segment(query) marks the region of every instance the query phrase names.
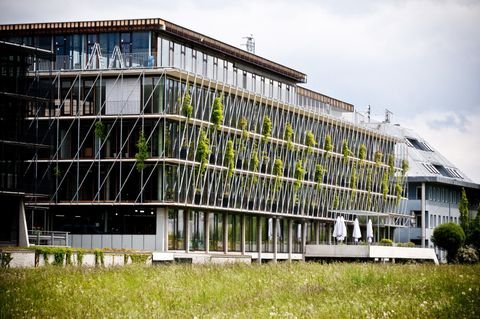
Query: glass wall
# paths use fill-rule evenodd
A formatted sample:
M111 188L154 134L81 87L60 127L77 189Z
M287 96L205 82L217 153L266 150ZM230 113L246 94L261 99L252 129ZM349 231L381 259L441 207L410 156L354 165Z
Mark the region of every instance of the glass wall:
M184 212L183 210L168 209L168 250L185 250L184 233L184 223L185 219Z
M189 215L189 250L194 251L201 251L205 250L205 213L198 211L191 211Z
M219 213L209 213L209 251L223 251L223 238L224 240L223 231L223 214Z

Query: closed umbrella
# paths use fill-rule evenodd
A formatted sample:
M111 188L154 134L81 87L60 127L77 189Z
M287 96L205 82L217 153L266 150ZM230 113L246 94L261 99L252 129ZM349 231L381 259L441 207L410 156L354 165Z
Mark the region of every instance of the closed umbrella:
M347 236L347 230L345 222L343 215L341 218L340 216L340 225L338 233L338 240L341 241L345 240Z
M338 233L340 226L341 221L340 216L338 216L334 225L334 228L332 233L332 237L339 239L338 238Z
M361 232L359 224L358 218L355 218L354 223L354 225L352 237L354 238L355 242L356 243L357 243L359 238L361 238Z
M373 228L371 219L369 219L367 225L367 230L366 234L368 241L368 243L371 243L374 236L373 233Z

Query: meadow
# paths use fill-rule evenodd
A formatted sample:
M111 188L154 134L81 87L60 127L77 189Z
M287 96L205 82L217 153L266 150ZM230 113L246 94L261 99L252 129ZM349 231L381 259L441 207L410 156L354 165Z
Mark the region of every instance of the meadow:
M32 269L0 269L0 318L6 318L124 318L150 317L159 318L480 318L480 265L445 265L439 266L420 264L409 265L332 263L328 264L298 262L260 265L195 265L175 264L150 267L138 265L115 268L86 268L50 266Z

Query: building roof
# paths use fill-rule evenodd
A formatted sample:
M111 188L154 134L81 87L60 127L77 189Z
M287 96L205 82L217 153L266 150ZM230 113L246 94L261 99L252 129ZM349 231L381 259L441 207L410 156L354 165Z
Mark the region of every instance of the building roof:
M408 151L409 170L407 174L409 182L426 182L446 184L476 189L480 189L480 185L471 180L468 176L442 155L423 138L411 129L403 127L397 124L383 123L369 124L376 126L377 129L388 134L396 137L403 141L407 145Z
M162 32L177 37L240 61L254 65L258 67L286 78L296 83L306 83L307 79L306 74L264 58L204 35L159 18L152 18L148 19L136 19L114 20L90 21L33 23L18 24L0 25L0 36L9 35L19 36L26 35L37 35L54 34L85 33L109 32L118 31L153 31Z

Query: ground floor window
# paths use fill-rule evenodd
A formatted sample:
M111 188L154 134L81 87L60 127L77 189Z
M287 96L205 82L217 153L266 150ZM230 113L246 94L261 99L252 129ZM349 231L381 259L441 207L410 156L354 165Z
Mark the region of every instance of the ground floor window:
M168 209L168 250L181 250L185 249L184 234L184 211L180 210Z
M209 213L209 249L212 251L223 251L224 246L223 245L223 238L224 240L223 231L223 214L219 213Z
M189 249L193 251L205 251L205 213L200 211L191 211L189 215Z

